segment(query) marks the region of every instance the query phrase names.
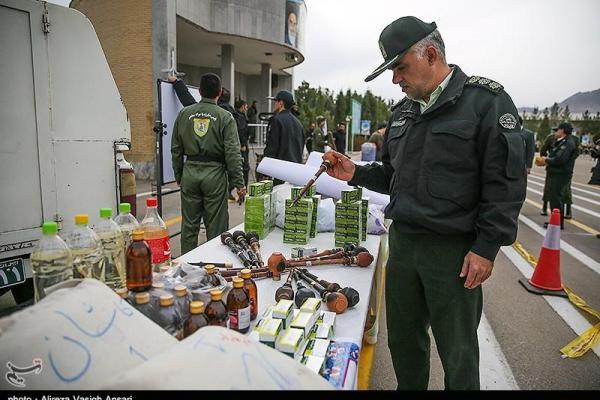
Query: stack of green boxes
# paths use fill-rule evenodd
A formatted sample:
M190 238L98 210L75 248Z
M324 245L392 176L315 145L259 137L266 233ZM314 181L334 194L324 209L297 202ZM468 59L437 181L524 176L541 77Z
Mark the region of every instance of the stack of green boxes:
M292 187L291 194L291 199L286 199L285 205L284 228L283 242L291 244L307 244L309 239L313 220L313 200L311 199L302 198L292 207L293 200L300 192L302 188L298 187Z
M357 186L358 193L358 197L357 200L361 200L362 206L362 241L366 241L367 237L367 230L368 210L369 198L367 197L363 197L363 188L359 186Z
M340 247L347 243L353 243L357 244L361 242L363 235L363 203L361 199L362 188L354 188L349 190L343 190L341 193L341 199L336 202L335 209L335 245Z
M275 228L276 224L276 196L273 192L273 180L263 180L259 182L264 184L264 194L269 195L270 207L270 217L268 222L269 224L269 233Z
M312 222L310 236L312 238L316 237L317 231L317 222L318 210L319 204L321 200L321 195L316 195L316 188L313 184L308 190L306 194L307 198L311 199L313 203L313 207Z
M245 203L245 213L244 228L246 232L256 231L260 239L264 239L268 235L271 230L271 194L265 194L265 184L261 182L249 184L249 191Z

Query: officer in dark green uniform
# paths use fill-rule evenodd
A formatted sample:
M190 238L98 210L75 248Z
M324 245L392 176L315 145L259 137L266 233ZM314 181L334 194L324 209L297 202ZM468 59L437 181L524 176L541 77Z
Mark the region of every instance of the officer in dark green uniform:
M326 119L322 116L318 116L316 120L317 124L313 134L313 138L312 151L323 152L326 145L333 148L334 141L333 137L330 133L323 131L327 129L325 125Z
M371 80L387 69L393 69L393 84L398 84L408 96L395 106L386 131L381 165L357 166L339 153L333 153L340 161L328 172L331 176L390 195L390 202L385 211L386 217L393 220L389 238L390 248L385 287L389 345L399 388L427 390L430 368L430 341L427 329L431 327L444 370L446 389L479 389L479 348L477 334L483 303L481 284L491 275L494 260L501 246L510 244L516 239L518 215L525 197L526 185L525 147L517 117L517 110L510 97L499 83L486 78L465 75L458 66L446 64L443 41L434 23L426 23L414 17L402 17L386 27L380 35L379 45L385 61L366 80Z
M553 128L556 140L549 151L548 157L541 156L536 159L536 165L541 166L546 166L546 173L549 177L550 184L548 191L550 208L560 210L561 216L561 229L564 229L564 208L563 203L566 192L572 178L575 160L577 156L577 150L575 140L571 137L572 129L571 123L563 122L557 128ZM545 227L549 224L545 222Z
M233 115L217 105L217 100L221 93L221 80L216 74L204 74L200 81L200 93L203 99L198 103L183 108L178 115L174 125L171 150L173 167L176 181L181 187L182 228L181 239L181 251L183 255L196 247L201 220L204 219L208 241L228 229L228 186L237 188L238 196L243 197L245 193L239 140L235 121ZM232 184L228 185L228 176Z
M549 189L551 185L550 180L550 176L546 173L544 185L543 196L542 200L543 202L541 213L541 215L546 216L548 215L547 210L548 203L549 199ZM544 141L544 142L540 149L540 156L543 157L547 156L549 151L552 147L556 139L555 139L554 135L548 135Z

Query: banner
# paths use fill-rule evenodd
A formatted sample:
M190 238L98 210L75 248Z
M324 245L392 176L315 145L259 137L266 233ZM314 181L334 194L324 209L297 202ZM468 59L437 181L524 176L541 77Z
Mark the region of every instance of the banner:
M360 134L361 132L361 103L356 100L352 99L352 108L351 106L352 112L352 127L351 132L353 135Z

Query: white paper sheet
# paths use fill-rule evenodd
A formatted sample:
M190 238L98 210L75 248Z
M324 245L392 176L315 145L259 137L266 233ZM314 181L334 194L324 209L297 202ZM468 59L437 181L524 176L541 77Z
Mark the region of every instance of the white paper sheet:
M299 164L267 157L263 158L257 169L259 173L285 181L298 186L303 186L312 178L319 168L321 160L322 153L312 152L306 164ZM316 182L316 191L327 196L332 197L337 199L341 198L341 191L352 188L345 182L337 179L323 173ZM389 202L389 195L383 194L366 189L363 189L363 197L369 197L371 203L386 206Z

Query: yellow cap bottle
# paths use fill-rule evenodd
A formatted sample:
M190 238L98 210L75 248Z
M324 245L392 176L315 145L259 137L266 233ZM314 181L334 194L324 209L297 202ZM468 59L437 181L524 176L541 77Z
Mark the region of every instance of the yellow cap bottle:
M204 302L200 301L192 301L190 304L190 313L193 314L200 314L204 312L205 308Z

